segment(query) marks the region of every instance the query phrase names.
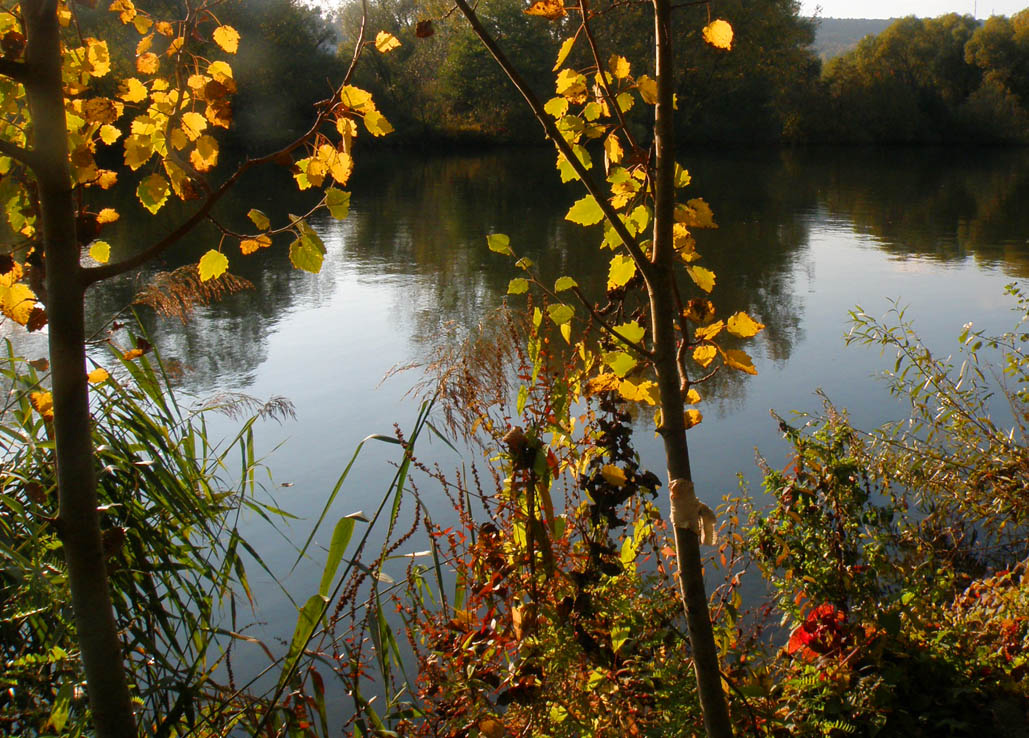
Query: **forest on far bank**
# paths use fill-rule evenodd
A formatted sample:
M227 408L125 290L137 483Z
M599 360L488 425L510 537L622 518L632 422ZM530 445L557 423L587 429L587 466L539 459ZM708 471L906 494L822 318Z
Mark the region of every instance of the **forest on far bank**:
M817 20L799 16L799 5L791 0L719 1L716 12L731 22L736 32L732 54L720 54L706 45L689 42L703 24L704 7L683 7L677 11L679 58L677 130L682 143L788 144L827 143L1025 143L1029 137L1029 10L984 21L955 14L923 19L904 17L840 55L824 62L815 43ZM383 0L370 6L370 25L393 33L403 44L394 52L360 68L355 83L372 92L397 130L389 144L502 143L539 141L538 125L469 29L412 0ZM359 25L360 3L352 3L329 15L286 0L231 0L222 12L246 37L265 41L250 48L240 87L251 92L237 103L236 140L257 151L278 138L285 140L305 126L312 102L325 93L325 80L350 60ZM485 24L499 33L543 101L553 96L552 68L566 30L560 23L534 24L518 0L491 0L479 9ZM598 40L600 47L625 51L635 69L649 69L652 27L642 8L632 22L621 23ZM628 110L629 122L645 135L647 110Z

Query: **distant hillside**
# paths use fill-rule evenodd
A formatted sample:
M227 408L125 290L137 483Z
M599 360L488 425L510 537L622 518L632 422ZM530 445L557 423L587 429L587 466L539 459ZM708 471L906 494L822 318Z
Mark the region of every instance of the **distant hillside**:
M862 38L868 35L876 35L893 23L895 19L847 19L821 18L816 20L816 35L813 47L816 54L824 61L840 55L854 48Z

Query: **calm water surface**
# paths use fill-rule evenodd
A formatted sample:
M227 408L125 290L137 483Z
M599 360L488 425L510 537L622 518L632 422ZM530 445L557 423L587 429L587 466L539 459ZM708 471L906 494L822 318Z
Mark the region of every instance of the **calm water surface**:
M903 410L870 375L888 363L875 350L843 347L848 311L859 304L872 315L884 314L893 298L903 303L929 343L949 353L964 322L1002 331L1015 323L1002 285L1029 277L1029 157L1027 151L854 151L685 153L680 156L694 177L689 193L709 200L721 228L698 235L698 247L719 280L713 297L723 313L743 309L768 326L750 348L760 375L722 380L690 440L698 492L711 504L736 488L738 472L758 492L755 447L775 463L786 453L768 411L818 410L817 387L866 428L896 417ZM544 275L574 274L580 283L602 284L607 259L597 259L594 234L562 220L579 191L559 184L549 151L532 149L486 155L424 157L384 155L359 159L349 219L314 222L329 250L321 275L310 275L290 269L283 244L250 260L233 260L232 270L252 280L257 288L203 311L187 325L161 320L152 327L162 352L190 367L182 386L200 396L231 388L262 397L285 395L297 405L297 422L262 425L258 438L266 452L281 444L267 459L276 503L300 518L279 535L252 523L254 542L272 568L285 574L332 486L360 440L371 433L390 433L394 422L409 427L418 405L403 395L418 377L406 373L379 383L392 366L417 360L447 331L460 335L500 302L514 269L509 260L487 250L484 235L496 231L509 234L515 250L534 259ZM334 516L374 508L392 471L386 463L396 447L375 444L363 455L335 507ZM271 590L257 616L268 623L268 634L288 639L296 614L285 598ZM273 180L250 184L247 207L302 212ZM98 323L132 296L133 280L127 279L91 296L91 316ZM316 589L320 568L314 560L285 579L290 592L304 599ZM661 473L664 463L650 427L637 432L644 463ZM470 463L439 443L423 447L420 456L447 464ZM111 239L117 248L132 249L134 222L127 216ZM181 256L183 263L212 246L201 238Z

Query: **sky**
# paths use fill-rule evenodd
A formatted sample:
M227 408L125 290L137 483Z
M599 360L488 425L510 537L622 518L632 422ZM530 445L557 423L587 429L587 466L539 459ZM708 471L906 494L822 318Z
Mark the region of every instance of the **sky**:
M814 15L818 6L822 9L816 14L825 18L893 18L914 15L921 17L934 17L952 12L963 14L973 14L978 18L986 18L992 15L1011 15L1029 6L1029 0L802 0L802 15Z

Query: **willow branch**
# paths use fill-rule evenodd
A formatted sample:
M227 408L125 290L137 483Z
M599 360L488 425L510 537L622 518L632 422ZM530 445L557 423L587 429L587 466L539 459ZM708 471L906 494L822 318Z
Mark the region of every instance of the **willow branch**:
M477 36L525 100L545 132L564 156L598 205L609 223L620 238L645 279L651 274L651 264L638 244L604 194L574 153L571 146L558 130L529 86L481 23L474 11L465 0L454 0L457 6L465 16Z

